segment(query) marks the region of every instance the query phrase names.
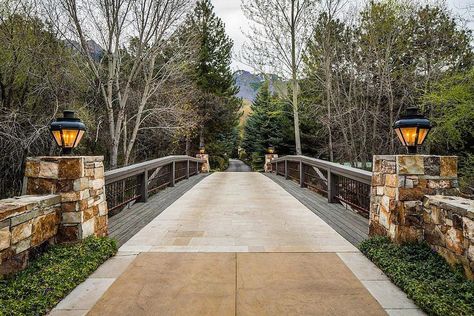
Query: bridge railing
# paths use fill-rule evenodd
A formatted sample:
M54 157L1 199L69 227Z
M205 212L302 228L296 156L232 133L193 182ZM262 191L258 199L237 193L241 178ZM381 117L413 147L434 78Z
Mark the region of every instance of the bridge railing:
M327 197L329 203L340 203L348 205L353 209L365 216L368 216L370 207L371 182L372 172L367 171L334 163L319 159L302 156L289 155L272 160L272 169L278 174L299 183L301 187L307 187Z
M176 182L190 177L199 173L204 162L204 160L187 156L168 156L165 157L135 164L105 172L105 188L107 201L109 212L109 216L113 216L132 202L146 202L151 195L168 186L174 186Z

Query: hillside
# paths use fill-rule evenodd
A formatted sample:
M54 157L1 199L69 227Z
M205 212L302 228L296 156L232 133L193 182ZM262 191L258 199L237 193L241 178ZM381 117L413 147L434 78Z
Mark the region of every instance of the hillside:
M270 80L270 90L271 92L280 94L286 92L286 86L283 80L276 75L272 74L252 74L251 72L244 70L239 70L234 73L234 77L236 84L239 88L239 92L237 96L245 100L252 102L255 98L257 94L259 89L265 80Z

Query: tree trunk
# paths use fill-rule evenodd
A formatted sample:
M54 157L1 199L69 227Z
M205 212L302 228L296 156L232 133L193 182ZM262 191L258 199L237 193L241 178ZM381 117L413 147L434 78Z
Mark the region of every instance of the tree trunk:
M202 129L205 129L201 126L199 134L199 145L200 147L204 147L204 130Z
M295 0L292 0L291 15L292 20L291 23L291 36L292 46L291 50L292 66L292 92L293 96L292 100L294 119L295 143L296 155L302 155L301 143L300 138L299 120L298 109L298 93L299 91L297 79L296 49L296 42L295 7Z
M190 156L190 139L189 135L186 135L185 144L185 154L188 156Z

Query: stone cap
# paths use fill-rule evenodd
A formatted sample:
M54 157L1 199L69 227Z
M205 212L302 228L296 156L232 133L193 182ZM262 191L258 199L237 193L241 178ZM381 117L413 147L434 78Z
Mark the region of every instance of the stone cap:
M424 206L427 207L431 205L437 206L440 208L451 211L458 214L469 218L474 219L474 200L468 199L462 197L454 196L430 195L426 195L424 198Z
M86 163L87 162L94 161L102 161L104 160L104 156L38 156L34 157L27 157L27 160L31 160L36 161L40 160L43 161L52 161L65 160L80 159L84 159Z
M61 199L60 195L50 194L52 195L27 195L11 198L0 200L0 221L8 219L12 217L17 216L30 211L37 207L48 207L60 203Z
M375 155L372 157L379 159L389 160L394 161L398 157L413 157L417 156L422 157L439 157L439 158L443 157L458 158L458 156L453 155L449 156L443 155L428 155L418 154L414 155L404 154L400 154L396 155Z

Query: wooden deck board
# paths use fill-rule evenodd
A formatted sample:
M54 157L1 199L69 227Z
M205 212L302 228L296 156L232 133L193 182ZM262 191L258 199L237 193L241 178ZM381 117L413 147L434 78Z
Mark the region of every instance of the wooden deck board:
M328 203L326 198L306 188L302 188L296 183L289 180L285 180L283 176L278 176L272 173L266 173L265 175L270 178L282 187L323 220L341 235L354 245L356 246L363 240L368 238L368 228L369 224L367 219L359 215L337 203Z
M200 174L191 178L176 183L174 187L168 187L149 198L148 203L137 203L117 214L109 219L109 236L117 240L118 246L122 245L150 222L185 193L207 176L209 174Z

